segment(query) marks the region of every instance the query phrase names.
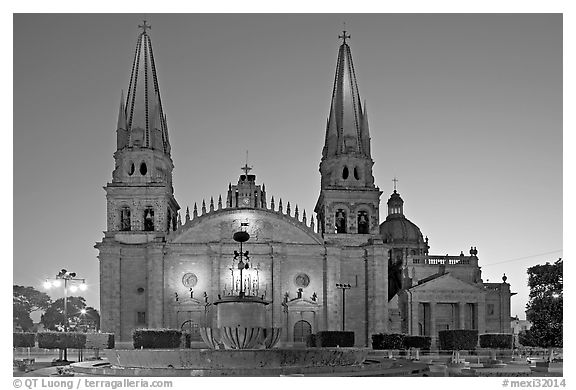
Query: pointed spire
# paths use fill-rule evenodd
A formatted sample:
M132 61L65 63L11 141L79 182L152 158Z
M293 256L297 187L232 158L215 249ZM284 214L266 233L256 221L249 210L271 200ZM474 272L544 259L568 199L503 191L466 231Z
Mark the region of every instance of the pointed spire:
M185 217L185 221L187 224L190 220L190 215L189 208L187 205Z
M283 211L282 199L280 198L278 210L278 212L282 213Z
M130 135L130 146L136 146L160 150L169 155L170 151L166 118L162 106L154 56L150 37L146 31L151 26L144 24L140 25L143 30L138 37L132 68L125 109L126 115L127 129ZM154 127L158 130L155 136Z
M210 212L213 212L214 210L214 204L213 197L211 197L210 200L210 204L209 208Z
M177 222L178 230L182 225L181 213L179 211L178 214Z
M349 36L345 32L339 37L344 39L339 49L329 117L326 131L325 144L323 152L323 158L349 153L358 154L370 158L370 153L368 145L369 141L366 125L363 112L350 48L346 40Z
M206 209L205 200L203 200L202 203L202 205L201 209L202 215L206 214Z
M126 119L126 115L124 103L124 92L122 89L119 109L117 127L117 150L120 150L128 146L128 135Z
M271 201L271 210L274 211L275 211L275 205L274 196L272 196Z
M197 205L195 201L193 211L193 218L196 218L198 215Z
M222 207L222 199L221 195L219 195L218 204L218 209L219 211Z
M296 205L295 209L294 218L298 220L299 218L299 214L298 205Z
M302 222L305 226L307 222L306 210L304 208L303 213L303 217Z
M289 217L291 212L290 206L290 202L288 202L287 205L287 211L286 209L287 213L286 213Z
M312 217L311 219L310 227L314 232L315 228L314 220Z

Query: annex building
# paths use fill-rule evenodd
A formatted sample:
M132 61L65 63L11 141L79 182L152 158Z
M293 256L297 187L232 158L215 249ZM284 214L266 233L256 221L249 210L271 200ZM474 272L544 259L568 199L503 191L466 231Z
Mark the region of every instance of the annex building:
M504 276L502 283L483 283L476 248L456 256L431 255L428 239L404 214L404 202L395 188L385 203L381 202L382 192L374 183L367 111L361 102L347 34L341 35L324 146L319 148L321 189L319 194L301 194L307 197L318 197L313 216L269 196L246 164L236 184L229 184L226 196L202 202L181 214L180 207L174 196L173 165L166 115L163 108L150 36L145 22L138 37L127 93L120 101L116 134L115 168L106 186L107 224L103 239L95 245L99 251L100 275L101 330L115 333L118 341L129 341L134 328L177 328L191 332L194 339L201 340L197 329L202 326L216 326L212 302L220 296L236 294L242 284L247 294L260 296L269 301L266 312L269 325L283 328L281 339L286 344L304 341L307 334L323 330L353 330L357 346L370 345L372 333L392 332L435 336L442 329L477 329L481 332L510 332L510 287ZM233 254L239 244L233 240L233 234L242 229L252 236L243 246L249 253L250 267L240 274ZM381 207L388 213L385 221L378 219Z

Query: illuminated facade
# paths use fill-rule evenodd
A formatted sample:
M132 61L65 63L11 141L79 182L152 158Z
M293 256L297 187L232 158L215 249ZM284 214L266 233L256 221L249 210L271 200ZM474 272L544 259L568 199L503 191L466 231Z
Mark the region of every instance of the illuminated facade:
M247 294L260 296L269 301L266 310L268 325L284 329L281 340L285 343L302 342L310 332L344 329L354 331L357 345L369 345L371 334L390 331L434 335L439 328L476 327L480 330L488 330L484 311L490 292L481 280L475 254L439 259L428 255L428 239L423 239L418 227L404 217L402 200L395 190L388 202L388 218L380 224L379 215L381 191L374 184L367 111L361 102L346 33L339 50L330 111L320 166L321 188L313 217L291 206L267 197L265 187L258 184L247 164L236 185L229 184L226 198L195 204L192 213L187 209L182 222L172 186L173 167L166 117L163 110L148 27L144 22L138 40L127 97L122 95L118 117L116 162L111 181L105 188L107 196L107 228L102 241L95 245L99 251L102 330L115 333L119 341L130 341L133 329L141 327L183 329L192 333L194 339L199 341L198 326L217 326L213 304L217 297L237 293L241 282ZM251 238L244 246L250 253L250 267L241 275L233 262L233 253L239 247L232 237L240 229L246 230ZM499 289L498 302L508 301L505 323L509 329L509 298ZM350 284L346 292L345 319L342 304L344 291L335 285Z

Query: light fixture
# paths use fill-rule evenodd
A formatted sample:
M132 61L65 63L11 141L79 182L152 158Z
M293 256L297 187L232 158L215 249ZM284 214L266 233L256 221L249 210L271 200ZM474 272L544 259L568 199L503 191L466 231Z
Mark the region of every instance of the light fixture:
M60 287L61 285L61 281L57 279L53 281L52 284L55 287Z
M78 287L74 285L70 286L70 291L72 292L76 292L78 289Z
M82 291L86 291L87 290L87 286L85 282L83 282L79 285L79 289Z
M50 281L46 280L43 284L43 287L46 289L50 289L52 287L52 283Z

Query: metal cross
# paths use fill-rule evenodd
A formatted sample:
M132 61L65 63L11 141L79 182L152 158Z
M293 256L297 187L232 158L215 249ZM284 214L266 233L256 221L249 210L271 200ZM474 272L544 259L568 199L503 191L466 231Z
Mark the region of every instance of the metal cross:
M245 166L240 169L243 170L244 170L247 177L249 171L253 168L251 167L249 167L248 164L248 151L246 151L246 162Z
M396 191L397 187L396 189L398 180L395 176L393 180L392 180L394 183L394 191Z
M339 38L343 39L343 43L346 43L346 39L351 37L351 35L347 34L347 31L345 30L343 30L343 34L338 36Z
M146 32L147 29L151 29L151 26L147 24L147 21L145 20L143 20L143 24L142 25L138 25L139 28L143 29L143 33L147 33Z

